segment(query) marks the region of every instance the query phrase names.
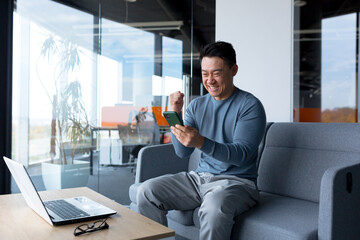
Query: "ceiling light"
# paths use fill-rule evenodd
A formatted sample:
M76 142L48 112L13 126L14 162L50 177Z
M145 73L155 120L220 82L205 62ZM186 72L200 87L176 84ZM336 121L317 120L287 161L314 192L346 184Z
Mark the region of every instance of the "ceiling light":
M112 29L112 31L116 31L117 29L124 30L124 25L135 28L152 31L157 30L180 30L183 25L184 25L183 21L156 21L154 22L139 22L125 23L103 24L101 26L103 29L108 28L108 29ZM90 24L88 25L74 25L73 28L76 29L85 29L100 28L100 24Z

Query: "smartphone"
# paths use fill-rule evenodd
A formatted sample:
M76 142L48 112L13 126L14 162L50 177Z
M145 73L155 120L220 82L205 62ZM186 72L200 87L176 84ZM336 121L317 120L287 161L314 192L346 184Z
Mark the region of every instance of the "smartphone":
M174 125L178 124L183 126L183 121L179 118L178 114L174 111L166 111L162 113L164 114L163 115L167 121L170 126L176 126Z

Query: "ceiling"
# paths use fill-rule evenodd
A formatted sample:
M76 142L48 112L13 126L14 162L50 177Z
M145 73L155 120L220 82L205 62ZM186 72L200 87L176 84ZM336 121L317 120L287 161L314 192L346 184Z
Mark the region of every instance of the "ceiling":
M55 0L58 2L92 14L104 18L121 23L136 23L157 22L182 21L183 23L180 29L156 30L148 30L158 34L182 40L184 41L184 53L190 53L191 47L191 25L193 22L193 33L194 53L198 52L205 44L212 42L215 38L215 0L178 0L176 1L162 0L78 0ZM193 19L192 16L192 8L193 10Z

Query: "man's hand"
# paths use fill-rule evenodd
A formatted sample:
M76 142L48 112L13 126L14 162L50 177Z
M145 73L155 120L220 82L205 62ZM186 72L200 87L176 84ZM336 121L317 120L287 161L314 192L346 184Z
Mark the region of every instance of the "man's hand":
M173 111L177 112L179 115L182 110L183 105L184 103L183 99L184 97L184 93L182 93L179 91L172 93L169 97L170 101L170 105L171 105Z
M185 146L188 147L195 147L199 149L203 146L204 141L204 137L199 134L198 130L189 126L183 126L176 124L177 125L171 127L172 132L176 137L179 141L181 143Z

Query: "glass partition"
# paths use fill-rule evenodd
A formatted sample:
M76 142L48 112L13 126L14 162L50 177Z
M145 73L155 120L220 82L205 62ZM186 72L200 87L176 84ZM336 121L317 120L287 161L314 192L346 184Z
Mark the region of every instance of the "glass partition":
M359 11L358 4L353 1L349 1L345 3L342 1L334 1L330 4L319 1L294 1L294 122L359 122L359 78L358 74L359 68Z
M173 3L162 1L83 1L17 0L14 8L13 65L13 126L12 158L25 165L37 189L42 190L87 186L125 205L129 203L128 188L134 181L138 150L145 146L170 142L169 127L161 113L169 108L168 95L175 91L183 91L189 100L201 92L193 90L199 87L200 71L193 76L193 61L197 60L199 47L207 43L206 41L194 41L194 36L201 40L201 34L193 35L193 10L203 13L209 10L214 21L215 1L210 1L210 9L205 3L189 0ZM185 87L184 79L190 79L196 87ZM214 36L214 32L208 25L205 34ZM12 184L12 192L18 192L16 184Z
M115 185L119 189L125 185L134 182L137 156L141 148L148 145L165 143L170 141L168 124L162 115L163 111L168 110L168 94L177 91L184 91L183 84L184 66L183 57L183 40L181 40L185 30L181 30L186 19L170 17L160 13L165 10L170 11L171 6L154 3L153 8L146 8L145 3L124 1L114 8L111 2L103 3L102 7L100 28L101 32L101 53L99 59L99 80L98 84L99 96L99 122L93 136L97 139L97 157L94 153L94 159L98 159L98 172L93 174L98 174L99 192L106 194L109 174L116 176L117 180ZM156 12L159 14L152 14L138 15L143 10ZM128 198L127 194L118 198ZM112 8L111 13L106 10ZM157 10L154 6L158 6Z
M82 31L76 29L76 25L92 25L94 20L92 15L63 5L52 1L41 0L23 1L18 0L14 10L13 65L13 131L12 158L28 167L29 173L35 176L33 180L40 190L84 186L88 183L90 165L89 160L89 155L91 148L91 126L97 122L90 117L91 112L96 112L96 105L91 105L94 91L97 85L96 72L92 70L96 64L96 58L93 52L94 38L90 35L81 35Z

